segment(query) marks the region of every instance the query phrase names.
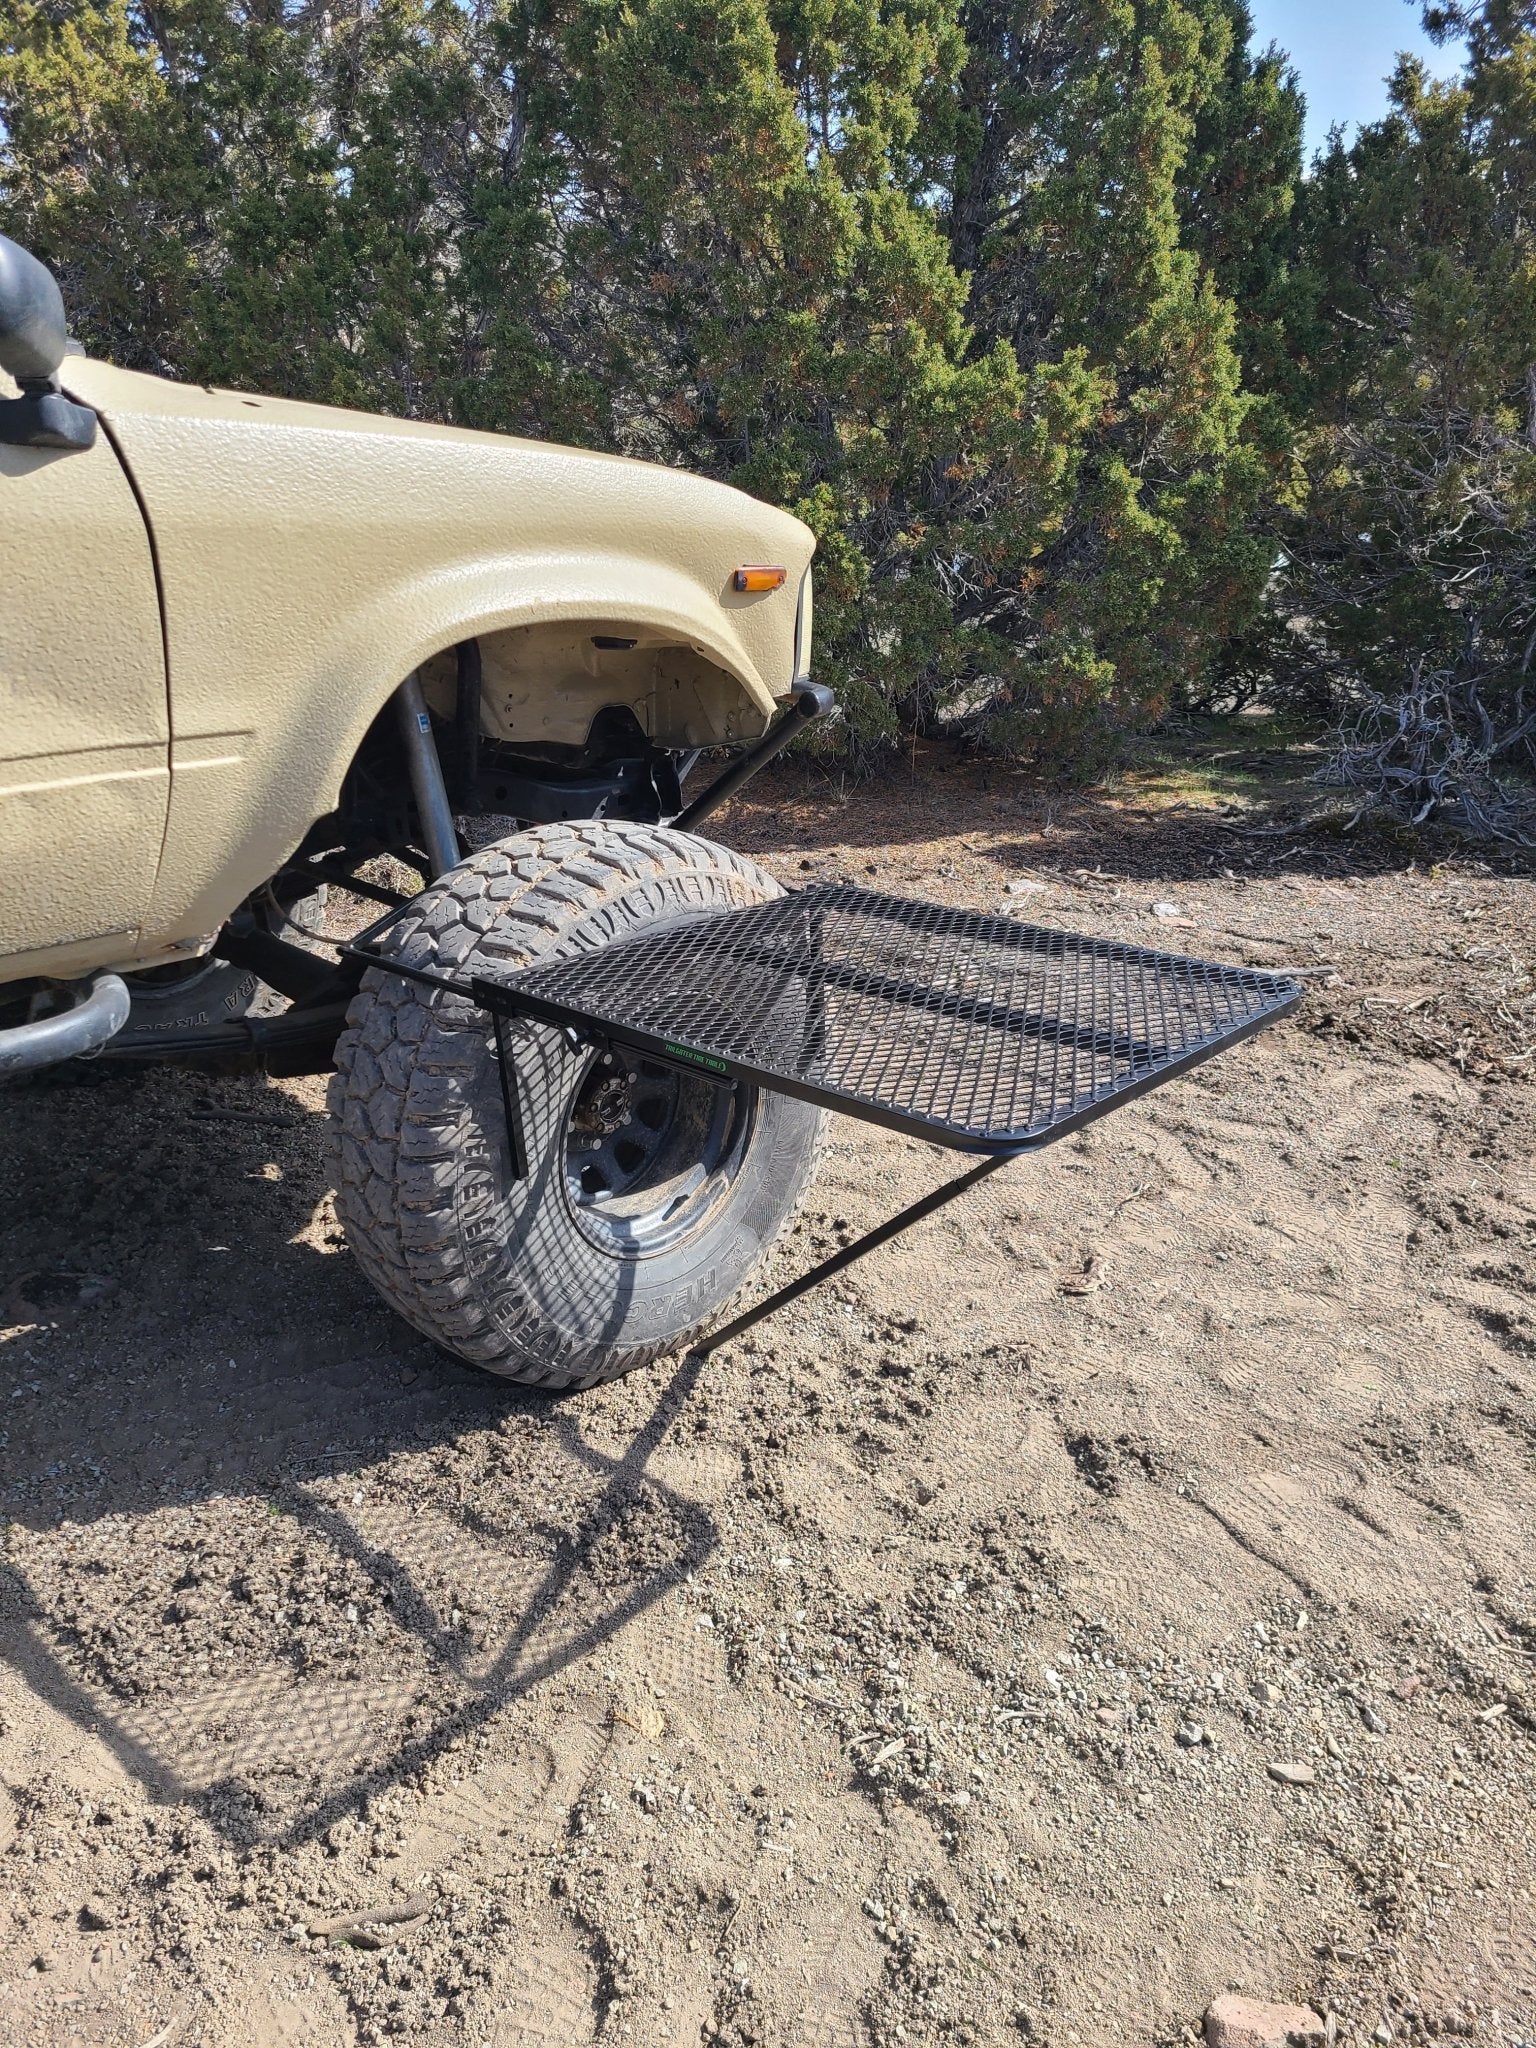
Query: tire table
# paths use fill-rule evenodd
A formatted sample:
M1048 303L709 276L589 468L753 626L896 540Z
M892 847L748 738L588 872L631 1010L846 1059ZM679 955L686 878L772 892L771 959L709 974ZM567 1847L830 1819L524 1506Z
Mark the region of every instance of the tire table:
M505 1048L503 1020L521 1017L555 1026L600 1053L635 1053L731 1085L742 1080L981 1158L967 1169L695 1344L705 1354L939 1208L991 1173L1118 1108L1295 1011L1303 989L1285 976L880 894L852 885L826 884L558 957L458 988L490 1015L497 1037L511 1157L526 1172L515 1079ZM381 933L360 951L386 965Z

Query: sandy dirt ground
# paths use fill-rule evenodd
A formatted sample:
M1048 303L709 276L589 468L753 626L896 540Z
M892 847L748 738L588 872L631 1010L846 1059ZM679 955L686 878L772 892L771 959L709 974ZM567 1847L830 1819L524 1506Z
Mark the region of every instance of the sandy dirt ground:
M6 1095L0 1221L0 2042L225 2048L403 2042L412 2048L1009 2043L1154 2048L1192 2041L1216 1992L1311 2001L1338 2041L1536 2042L1536 1058L1536 922L1528 867L1272 826L1286 805L1247 769L1143 775L1072 798L928 750L884 788L845 792L815 768L764 777L718 829L788 880L832 876L1216 957L1308 970L1299 1017L1010 1171L721 1354L560 1401L523 1393L438 1355L375 1301L339 1239L328 1192L322 1083L96 1069ZM759 1276L765 1286L935 1183L951 1164L930 1147L836 1120L806 1209Z

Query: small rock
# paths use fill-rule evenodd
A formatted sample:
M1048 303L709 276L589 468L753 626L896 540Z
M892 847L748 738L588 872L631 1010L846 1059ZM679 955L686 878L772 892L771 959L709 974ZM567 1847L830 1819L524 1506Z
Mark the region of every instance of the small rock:
M1174 919L1182 917L1183 913L1180 906L1171 902L1161 901L1155 902L1151 907L1153 916L1163 919Z
M1255 1698L1263 1704L1274 1704L1280 1696L1277 1688L1267 1680L1258 1679L1253 1682L1252 1689Z
M1507 1703L1501 1702L1477 1713L1476 1718L1481 1723L1490 1723L1504 1716L1508 1712Z
M1324 1746L1327 1753L1334 1760L1342 1760L1344 1753L1336 1738L1329 1732L1324 1739Z
M1362 1702L1360 1706L1360 1718L1371 1733L1384 1736L1388 1731L1388 1724L1378 1711L1368 1703Z
M1180 1723L1175 1734L1175 1741L1181 1747L1189 1749L1197 1748L1205 1740L1205 1731L1202 1725L1196 1722L1187 1720Z
M1123 1720L1123 1714L1121 1709L1108 1705L1102 1705L1096 1709L1096 1716L1099 1721L1106 1726L1119 1726Z
M1048 893L1049 884L1030 879L1017 879L1006 884L1006 890L1009 895L1018 895L1030 893Z
M932 1504L936 1497L936 1490L925 1482L919 1480L914 1487L915 1497L919 1505L925 1507Z
M103 1901L96 1897L86 1899L80 1910L79 1918L82 1928L93 1931L105 1931L115 1924L114 1917Z
M667 1722L665 1713L657 1707L644 1703L633 1708L633 1713L624 1717L644 1739L652 1741L659 1739L666 1732Z
M1285 1761L1271 1761L1266 1766L1269 1775L1278 1782L1292 1786L1309 1786L1316 1782L1316 1774L1312 1768L1304 1764Z
M1394 1687L1395 1696L1400 1700L1406 1702L1412 1700L1423 1684L1422 1678L1416 1675L1409 1675L1400 1679Z
M1279 2005L1234 1995L1224 1995L1213 2000L1205 2016L1204 2029L1207 2048L1320 2048L1326 2039L1325 2023L1311 2008L1292 2005Z
M1382 2020L1373 2031L1371 2038L1374 2043L1382 2044L1382 2048L1388 2048L1395 2038L1393 2029L1386 2020Z

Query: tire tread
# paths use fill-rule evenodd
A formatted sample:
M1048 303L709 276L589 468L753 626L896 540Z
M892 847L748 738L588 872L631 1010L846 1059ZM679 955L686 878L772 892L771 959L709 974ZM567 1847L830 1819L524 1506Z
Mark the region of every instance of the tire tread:
M338 1218L361 1268L378 1292L411 1326L465 1360L525 1384L553 1389L579 1388L618 1376L692 1339L723 1305L665 1343L552 1345L534 1307L509 1279L489 1283L501 1307L510 1299L514 1313L490 1313L487 1274L471 1271L459 1195L467 1081L484 1055L485 1026L468 1000L375 967L368 969L339 1041L329 1095ZM607 940L641 928L659 909L719 904L722 882L730 898L746 903L779 892L762 869L726 849L664 827L585 821L534 828L488 847L425 889L392 938L401 962L430 971L465 972L468 964L507 965L554 953L580 929L585 944L596 930ZM813 1144L807 1147L794 1198L810 1169Z

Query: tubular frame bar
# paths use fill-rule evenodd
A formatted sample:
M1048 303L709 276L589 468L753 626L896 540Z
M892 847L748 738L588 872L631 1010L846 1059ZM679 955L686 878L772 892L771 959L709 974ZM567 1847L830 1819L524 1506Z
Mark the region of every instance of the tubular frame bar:
M128 1022L131 998L122 978L109 972L95 975L89 993L71 1009L0 1031L0 1077L7 1078L39 1070L71 1058L87 1057L102 1050Z
M398 728L405 751L414 799L434 880L459 863L460 854L449 797L418 671L412 670L395 692Z
M795 684L790 705L765 734L743 755L667 821L673 829L693 832L701 821L720 806L773 759L809 724L832 713L837 702L831 689L803 679Z

